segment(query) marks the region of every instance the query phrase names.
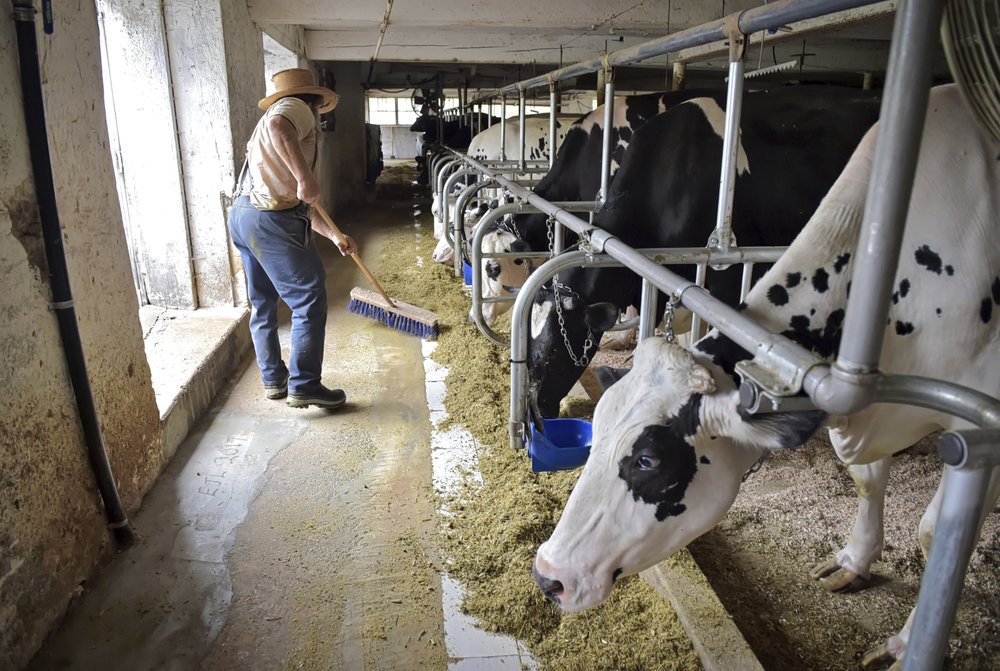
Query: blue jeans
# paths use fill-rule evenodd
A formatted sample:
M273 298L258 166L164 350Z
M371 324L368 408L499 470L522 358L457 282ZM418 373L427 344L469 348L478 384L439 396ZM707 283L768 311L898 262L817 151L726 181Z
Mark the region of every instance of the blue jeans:
M251 204L248 196L239 196L230 208L228 224L233 242L241 255L248 284L249 300L252 308L250 328L257 360L265 385L280 385L288 377L289 392L320 384L322 369L327 311L326 273L313 238L306 204L282 211L259 211ZM278 324L277 310L279 297L291 310L291 352L288 368L282 360L277 328Z

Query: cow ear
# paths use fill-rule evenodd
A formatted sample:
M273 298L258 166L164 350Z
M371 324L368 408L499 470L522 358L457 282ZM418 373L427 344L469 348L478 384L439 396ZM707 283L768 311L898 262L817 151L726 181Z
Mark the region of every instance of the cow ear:
M603 302L587 306L584 317L586 324L592 329L603 332L608 330L617 323L619 316L619 310L614 304L607 302Z
M760 446L775 449L788 449L798 447L807 441L822 425L826 419L826 414L820 410L792 412L764 413L753 416L737 404L737 411L742 432L751 441Z
M722 394L712 394L703 397L703 404L707 406L714 405L722 406L711 412L707 407L703 416L712 417L721 417L722 426L712 426L711 430L741 443L769 449L788 449L800 446L806 441L822 426L826 419L826 414L820 410L789 412L750 414L740 405L738 391Z

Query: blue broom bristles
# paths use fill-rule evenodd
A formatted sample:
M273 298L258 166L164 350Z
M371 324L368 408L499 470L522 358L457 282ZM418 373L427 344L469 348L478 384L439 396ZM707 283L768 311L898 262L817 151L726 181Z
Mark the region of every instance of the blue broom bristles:
M375 320L393 329L429 340L435 340L440 333L437 325L429 325L415 320L367 302L352 298L348 304L347 310L352 313Z

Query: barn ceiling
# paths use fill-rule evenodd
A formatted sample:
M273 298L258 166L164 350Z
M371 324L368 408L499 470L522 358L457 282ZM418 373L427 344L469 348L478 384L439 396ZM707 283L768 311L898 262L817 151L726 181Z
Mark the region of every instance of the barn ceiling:
M475 88L505 85L558 67L582 61L764 4L761 0L384 0L247 0L252 18L263 25L302 27L307 58L318 61L367 61L370 86L403 86L442 72L452 80L445 85L466 85ZM874 6L836 15L832 27L824 21L806 22L764 37L764 44L751 46L747 69L796 60L795 74L842 76L884 71L896 0L887 0ZM726 60L720 45L670 57L689 61L689 68L723 72ZM653 77L661 80L669 59L663 58L642 65L660 72Z

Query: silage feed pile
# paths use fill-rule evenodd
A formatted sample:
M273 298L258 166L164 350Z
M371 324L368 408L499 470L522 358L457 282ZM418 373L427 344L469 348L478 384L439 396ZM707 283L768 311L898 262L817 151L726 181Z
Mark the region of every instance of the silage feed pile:
M512 636L525 642L543 670L613 669L642 671L699 669L700 664L683 629L669 605L638 577L621 580L608 603L580 614L566 615L545 599L530 575L535 550L551 533L580 470L533 474L526 453L510 449L507 431L509 396L509 350L485 339L467 319L470 300L450 268L429 260L434 246L430 216L423 215L419 229L408 223L388 232L378 264L380 279L391 296L433 311L440 316L441 334L434 358L448 369L446 407L450 423L465 426L481 444L479 460L483 486L468 484L456 500L446 502L453 516L442 518L442 548L449 561L449 573L461 582L467 594L462 609L488 630Z

